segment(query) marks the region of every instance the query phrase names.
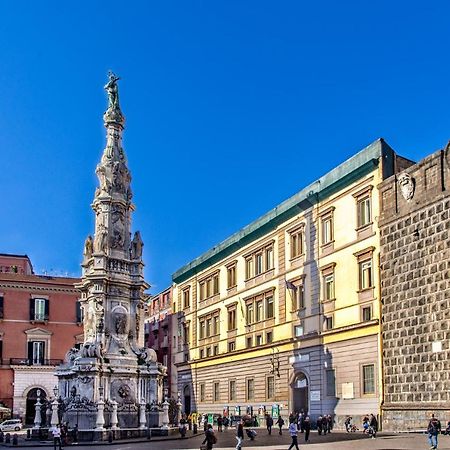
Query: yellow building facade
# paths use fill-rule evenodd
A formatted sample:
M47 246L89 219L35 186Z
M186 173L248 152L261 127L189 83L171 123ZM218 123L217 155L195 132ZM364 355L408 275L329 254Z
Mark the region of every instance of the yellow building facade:
M249 414L263 416L265 412L286 417L291 411L306 412L314 419L321 414L333 414L337 424L342 424L348 414L356 418L369 413L378 414L382 395L381 364L379 274L379 231L376 223L379 213L378 184L393 173L401 160L383 140L377 140L354 156L264 215L173 274L174 324L178 337L175 343L173 380L174 391L178 391L185 411L234 415Z

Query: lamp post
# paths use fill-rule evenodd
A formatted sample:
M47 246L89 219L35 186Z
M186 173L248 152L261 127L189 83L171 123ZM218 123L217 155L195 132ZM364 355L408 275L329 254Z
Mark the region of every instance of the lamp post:
M97 403L97 410L96 427L95 431L103 431L105 422L104 415L104 405L105 403L103 398L104 390L103 386L99 384L98 392L99 390L99 399Z
M57 386L55 386L53 390L54 394L54 399L52 403L52 407L51 426L55 427L59 424L58 409L59 404L58 399L58 394L59 390Z
M40 389L37 389L36 394L37 392L37 400L35 406L35 411L34 428L39 429L41 426L41 410L40 393L41 393Z
M181 408L182 410L181 394L178 390L177 397L177 404L176 402L177 408L177 422L180 423L180 421L182 413Z

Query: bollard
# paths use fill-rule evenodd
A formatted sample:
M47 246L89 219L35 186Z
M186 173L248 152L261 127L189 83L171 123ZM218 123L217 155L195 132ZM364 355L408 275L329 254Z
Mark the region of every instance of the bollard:
M11 440L10 435L10 433L6 433L5 438L5 442L6 444L10 444Z
M12 445L14 446L18 446L18 435L15 433L13 436L12 441Z
M147 433L147 439L150 440L151 440L152 434L152 429L150 428L148 428Z
M110 431L108 437L108 442L111 443L113 442L113 433L114 432Z
M197 434L197 430L198 432L197 427L197 423L194 423L193 426L193 433L196 434Z
M27 439L30 439L31 437L31 429L27 429Z

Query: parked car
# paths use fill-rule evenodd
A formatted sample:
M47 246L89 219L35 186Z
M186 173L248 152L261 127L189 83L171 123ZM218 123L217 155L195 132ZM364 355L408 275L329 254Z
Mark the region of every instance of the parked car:
M0 431L4 432L9 431L18 431L22 429L22 423L20 419L10 419L0 423Z

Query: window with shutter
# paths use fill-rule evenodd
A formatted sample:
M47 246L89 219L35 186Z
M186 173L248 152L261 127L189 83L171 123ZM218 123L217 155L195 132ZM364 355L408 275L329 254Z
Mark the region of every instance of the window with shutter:
M4 297L2 296L0 296L0 319L3 319L4 317Z

